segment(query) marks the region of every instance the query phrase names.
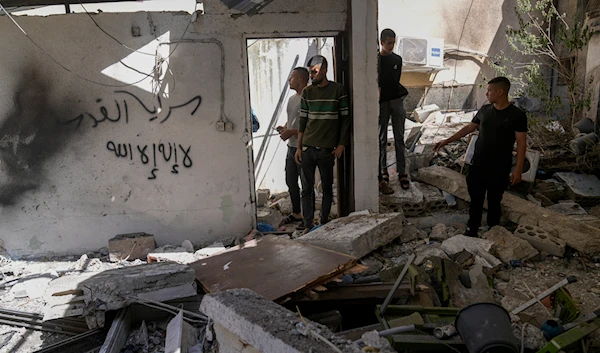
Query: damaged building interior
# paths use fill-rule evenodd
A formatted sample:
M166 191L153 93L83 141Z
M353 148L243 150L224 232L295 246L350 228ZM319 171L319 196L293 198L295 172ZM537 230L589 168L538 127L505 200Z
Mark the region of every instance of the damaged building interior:
M0 0L0 275L0 352L73 353L237 353L404 352L517 353L600 352L600 54L600 0L143 0Z

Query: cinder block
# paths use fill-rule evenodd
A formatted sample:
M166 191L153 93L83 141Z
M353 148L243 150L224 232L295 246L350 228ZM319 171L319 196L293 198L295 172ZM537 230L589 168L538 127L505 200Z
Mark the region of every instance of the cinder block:
M448 205L445 197L442 193L437 187L426 184L420 183L415 183L418 188L420 189L423 194L424 198L425 208L431 212L437 212L446 210Z
M150 252L156 248L154 236L146 233L132 233L128 234L120 234L109 240L108 244L110 261L115 262L126 259L128 260L141 259L145 260Z
M416 185L413 181L410 184L410 188L406 190L401 189L396 175L391 175L390 186L394 191L394 193L390 195L380 195L380 201L382 205L394 212L403 212L406 217L414 217L423 213L426 210L424 196L421 190Z
M551 255L560 257L564 256L566 244L562 239L554 237L540 227L531 225L519 225L514 234L519 237L529 242L535 248L539 251L545 251Z

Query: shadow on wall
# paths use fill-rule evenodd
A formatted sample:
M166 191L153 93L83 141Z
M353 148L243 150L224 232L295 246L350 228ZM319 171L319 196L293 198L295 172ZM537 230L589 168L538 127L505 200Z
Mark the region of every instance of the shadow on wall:
M51 83L47 80L37 70L25 68L15 87L14 106L7 109L9 113L4 121L0 122L0 155L1 161L0 168L2 175L0 179L0 205L7 206L15 204L20 196L28 191L36 189L45 178L44 163L59 152L66 144L70 134L68 130L61 126L59 118L65 114L69 105L66 101L52 101L50 97Z

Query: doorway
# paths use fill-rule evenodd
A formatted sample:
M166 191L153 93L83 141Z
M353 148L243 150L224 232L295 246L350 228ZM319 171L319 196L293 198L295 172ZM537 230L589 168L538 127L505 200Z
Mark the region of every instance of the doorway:
M284 125L288 119L286 110L288 99L296 93L289 88L288 79L294 67L305 67L311 57L318 54L324 56L331 65L326 76L330 80L344 83L339 64L342 58L338 37L303 37L301 38L263 38L247 40L248 75L251 108L259 123L259 128L252 133L252 138L255 185L256 191L268 189L271 196L287 192L285 172L285 163L287 151L287 143L281 139L275 128ZM332 205L332 213L339 216L339 208L340 192L333 191L336 205ZM318 210L321 194L320 179L317 174L315 186L317 205ZM333 190L342 190L335 186L340 184L338 176L339 167L334 169L336 174L336 180ZM341 158L337 164L347 164ZM346 154L351 154L349 147Z

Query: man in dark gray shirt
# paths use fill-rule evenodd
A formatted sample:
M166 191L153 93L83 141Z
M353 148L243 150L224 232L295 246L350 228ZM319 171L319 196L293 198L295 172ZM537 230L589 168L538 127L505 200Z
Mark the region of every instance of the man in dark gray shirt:
M381 50L379 54L378 71L378 78L380 98L379 133L379 173L378 175L380 192L384 194L390 194L394 192L389 186L389 176L387 166L387 138L388 124L391 118L395 144L396 168L399 178L400 185L402 189L409 189L409 180L405 168L405 157L404 128L406 112L403 106L403 102L408 93L405 87L400 84L400 80L402 71L402 58L393 52L394 47L396 40L396 35L394 31L390 29L384 29L381 33Z

